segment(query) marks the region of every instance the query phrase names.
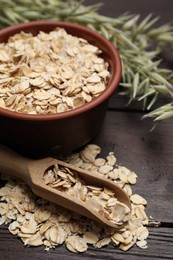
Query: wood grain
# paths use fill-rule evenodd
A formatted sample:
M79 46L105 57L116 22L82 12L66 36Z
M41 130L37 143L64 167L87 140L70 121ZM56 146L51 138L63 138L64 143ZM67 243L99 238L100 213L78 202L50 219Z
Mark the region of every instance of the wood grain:
M114 151L117 156L118 164L126 166L137 173L138 177L137 184L133 187L134 192L140 193L143 196L148 200L148 205L147 210L148 214L160 221L172 222L173 218L173 201L172 197L173 177L172 173L173 163L173 143L169 141L173 138L172 127L172 122L168 121L159 125L153 132L148 132L152 126L152 122L149 120L141 120L142 113L132 112L121 112L109 111L105 121L104 128L95 141L96 143L100 144L103 149L104 154L110 151Z
M173 260L173 246L172 248L173 241L173 233L171 229L165 228L154 228L150 229L150 235L148 241L148 248L145 250L140 249L135 246L126 252L120 251L119 249L109 245L101 249L95 249L91 246L85 253L79 254L75 254L68 251L67 250L64 245L50 250L49 252L45 252L44 247L30 248L24 247L22 242L17 238L9 234L5 228L1 228L0 247L0 259L3 260L7 259L10 260L27 260L32 259L41 260L45 259L46 260L65 260L63 259L78 260L83 259L87 260L92 259L103 260L107 258L110 260L135 260L142 259Z

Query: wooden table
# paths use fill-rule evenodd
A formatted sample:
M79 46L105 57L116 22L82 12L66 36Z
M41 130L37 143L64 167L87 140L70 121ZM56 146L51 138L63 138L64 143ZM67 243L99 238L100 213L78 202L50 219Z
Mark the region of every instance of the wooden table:
M134 247L127 252L123 252L111 246L108 246L98 250L91 248L85 253L76 255L67 251L64 246L57 247L56 249L45 252L43 247L31 248L24 247L22 242L16 237L10 234L6 226L0 226L0 260L19 260L40 259L44 260L65 259L106 259L144 259L173 259L173 164L173 121L162 122L153 132L149 132L153 122L149 119L141 121L143 113L141 106L135 103L128 107L124 107L128 98L121 98L116 92L110 101L103 130L100 134L93 142L101 146L103 154L113 150L117 156L119 164L126 166L138 174L138 181L133 190L148 200L147 213L148 215L161 222L161 226L157 228L150 228L150 233L148 241L148 249L144 250ZM136 1L132 0L123 0L119 1L113 0L104 0L105 5L101 8L101 12L106 15L115 17L127 11L134 13L140 13L143 17L150 13L161 16L159 23L162 24L173 20L173 1L169 0L140 0ZM166 57L166 65L173 68L173 54ZM86 4L100 2L93 0L87 0ZM160 99L159 106L164 100Z

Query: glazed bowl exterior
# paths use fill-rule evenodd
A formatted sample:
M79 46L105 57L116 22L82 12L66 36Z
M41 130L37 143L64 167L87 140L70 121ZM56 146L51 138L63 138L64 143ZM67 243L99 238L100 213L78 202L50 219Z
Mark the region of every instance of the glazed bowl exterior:
M117 49L106 39L96 32L79 25L71 23L55 21L34 21L7 27L0 31L0 42L6 42L10 36L11 36L22 31L26 32L30 32L37 36L39 31L49 32L58 27L63 27L69 34L86 39L90 43L98 47L102 50L102 56L109 64L111 76L110 80L104 91L97 97L90 102L75 109L60 113L50 114L34 115L15 112L6 109L0 108L0 142L8 146L25 155L32 157L39 157L57 154L68 154L72 152L91 141L99 132L103 124L107 107L108 99L114 92L117 87L121 77L121 70L122 72L121 61Z

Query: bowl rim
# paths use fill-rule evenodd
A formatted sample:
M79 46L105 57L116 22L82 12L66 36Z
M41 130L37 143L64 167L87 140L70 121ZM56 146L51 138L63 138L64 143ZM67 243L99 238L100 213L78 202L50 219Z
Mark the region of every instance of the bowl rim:
M49 26L67 28L78 30L90 36L97 41L101 41L102 45L105 46L107 50L109 50L113 67L117 66L114 69L112 76L105 89L102 93L89 102L76 108L63 112L58 113L46 114L30 114L13 111L0 107L0 116L8 117L14 119L29 121L43 121L56 120L74 117L86 112L96 107L105 101L112 95L114 91L118 86L122 73L122 65L120 56L116 47L108 40L103 36L97 32L82 25L77 24L69 22L60 21L44 20L39 20L37 21L33 21L21 23L6 27L0 30L0 34L1 38L4 34L14 35L12 34L18 33L14 30L21 31L31 27L44 26L48 25Z

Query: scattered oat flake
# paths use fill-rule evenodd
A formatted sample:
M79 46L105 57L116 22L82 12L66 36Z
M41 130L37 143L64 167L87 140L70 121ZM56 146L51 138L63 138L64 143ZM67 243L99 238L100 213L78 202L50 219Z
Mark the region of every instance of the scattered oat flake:
M111 165L106 164L102 166L100 166L99 171L101 174L106 174L113 170L113 166Z
M139 240L141 241L137 241L136 244L136 245L142 249L144 249L148 248L147 243L147 241L145 240Z
M130 249L132 247L134 247L132 246L136 243L134 242L130 242L130 243L126 245L122 244L120 244L119 249L123 250L121 251L126 251Z
M130 186L131 185L126 184L123 188L126 193L127 193L129 197L132 195L132 190Z
M137 175L133 172L130 172L127 177L129 183L131 184L135 184L136 182Z
M141 196L137 194L135 194L131 196L130 199L133 203L139 205L139 204L144 205L148 204L147 203L147 201Z
M97 242L95 246L97 248L101 248L107 245L111 242L111 237L106 237L102 239Z
M91 231L88 231L84 233L83 237L86 242L86 243L91 244L96 244L98 242L99 238L99 236L95 233Z
M37 230L37 223L33 218L33 216L31 219L22 225L20 230L21 230L22 233L29 234L35 234Z
M116 241L124 243L125 241L124 237L120 234L119 233L115 233L113 236L113 239L117 240Z
M136 232L137 239L139 240L143 240L147 238L149 234L149 232L147 228L143 226L142 226L138 228Z
M107 164L113 166L116 164L116 157L113 155L115 154L110 152L108 156L106 157L107 161Z
M32 246L39 246L43 244L43 242L41 236L39 232L36 233L36 234L32 236L28 239L25 240L25 245Z
M97 166L103 166L105 164L106 160L102 158L99 158L95 159L94 165Z
M79 252L84 252L86 251L88 247L87 244L83 238L79 236L75 235L71 236L69 236L66 240L66 245L69 250L76 253Z

